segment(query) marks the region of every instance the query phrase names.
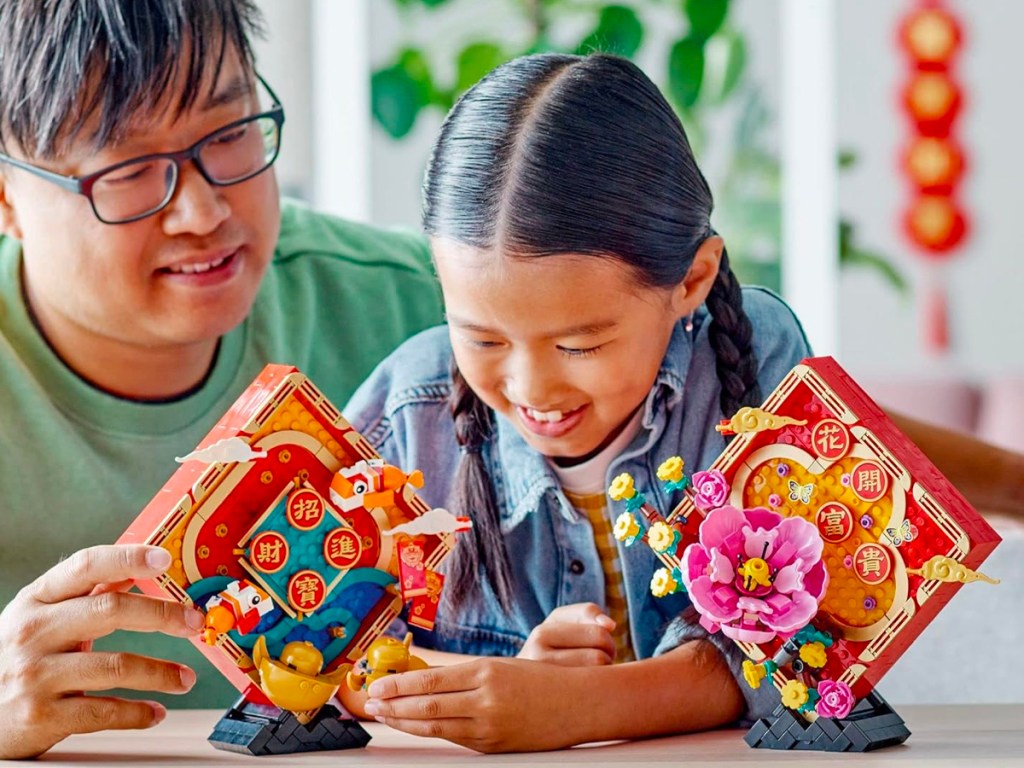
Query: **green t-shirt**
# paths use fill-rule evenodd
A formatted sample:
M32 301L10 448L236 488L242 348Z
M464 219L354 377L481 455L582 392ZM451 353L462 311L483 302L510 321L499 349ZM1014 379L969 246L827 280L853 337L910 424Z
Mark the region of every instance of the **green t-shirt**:
M0 591L0 606L6 605L17 591L67 554L93 544L112 543L178 467L173 458L191 451L267 363L295 364L340 408L378 362L409 336L442 320L440 293L431 269L426 241L415 234L384 231L319 214L293 203L284 203L279 242L248 319L221 340L214 366L202 388L184 399L164 404L144 404L122 400L91 387L67 368L38 333L25 308L20 276L21 250L19 242L0 237ZM188 641L156 634L120 633L96 645L187 662L197 671L198 683L185 697L159 697L170 706L227 707L238 694Z

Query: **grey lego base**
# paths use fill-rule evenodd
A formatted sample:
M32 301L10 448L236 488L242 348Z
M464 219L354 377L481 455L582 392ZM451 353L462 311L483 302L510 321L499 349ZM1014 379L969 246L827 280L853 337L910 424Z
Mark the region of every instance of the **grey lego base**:
M745 740L750 747L784 750L809 750L831 752L864 752L900 744L907 740L910 733L901 717L876 693L872 692L858 703L846 718L840 719L820 717L813 723L809 723L796 712L780 704L769 718L759 719L746 735Z
M303 726L293 714L279 709L251 703L242 696L217 723L208 739L216 749L257 756L349 749L365 747L372 737L353 719L341 718L339 710L330 705L323 707L312 721Z

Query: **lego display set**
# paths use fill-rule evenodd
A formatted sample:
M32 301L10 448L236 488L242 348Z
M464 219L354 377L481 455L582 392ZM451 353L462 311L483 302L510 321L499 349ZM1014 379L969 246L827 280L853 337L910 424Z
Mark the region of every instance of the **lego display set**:
M194 451L121 537L118 543L144 543L166 548L173 557L172 567L156 581L138 583L143 592L193 605L206 612L205 628L193 642L243 695L217 725L209 740L218 748L257 755L362 747L370 737L356 721L328 703L341 686L354 693L381 674L425 666L408 652L409 643L383 635L406 605L408 624L431 629L444 581L436 567L452 549L455 534L469 525L441 509L429 509L413 492L424 483L421 473L387 465L305 376L291 366L268 366Z
M681 501L665 516L653 507L629 475L619 475L609 490L610 497L626 506L615 522L615 536L629 546L644 541L663 564L650 583L655 597L686 590L704 628L734 640L746 656L742 671L749 686L775 685L782 698L771 717L758 720L745 738L752 747L860 752L901 743L910 735L903 721L876 692L874 686L964 582L997 582L976 570L1001 538L831 358L809 358L793 369L760 408L744 408L716 429L734 437L711 468L686 476L682 457L668 457L656 473L669 493L682 493Z
M964 582L995 581L976 570L1001 539L832 358L811 358L794 368L760 408L745 408L716 428L734 438L710 468L687 475L682 457L668 457L656 473L668 494L680 500L667 515L654 508L629 474L616 477L608 494L626 507L614 524L614 536L626 546L649 545L663 565L650 582L655 597L685 590L704 628L732 639L744 653L743 676L749 686L774 685L782 700L770 717L759 720L745 737L754 748L865 751L904 742L910 734L903 721L874 690L879 680ZM144 592L194 605L206 612L205 628L193 641L242 695L216 726L209 740L220 749L259 755L363 747L370 737L351 715L361 715L368 684L384 675L426 667L404 640L384 634L404 609L409 624L431 630L444 581L437 568L470 523L439 508L430 510L414 493L425 482L421 473L387 465L305 376L291 366L267 366L118 540L162 546L172 554L173 566L157 580L138 584ZM346 711L329 703L336 695Z

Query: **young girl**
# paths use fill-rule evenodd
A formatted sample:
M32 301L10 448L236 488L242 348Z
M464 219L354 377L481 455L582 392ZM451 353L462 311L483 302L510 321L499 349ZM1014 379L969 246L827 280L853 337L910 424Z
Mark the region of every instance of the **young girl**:
M661 493L654 471L663 458L680 453L693 469L709 466L726 445L713 426L743 405L756 405L809 350L798 321L782 301L765 290L739 289L722 240L709 225L713 200L676 115L649 79L627 60L604 55L581 57L551 54L525 57L501 66L464 95L444 122L425 177L423 215L447 309L448 323L409 340L381 365L344 410L348 418L392 463L424 470L423 500L474 520L451 557L435 632L418 636L416 645L442 651L428 662L469 662L385 678L370 687L369 713L409 733L437 736L483 751L551 749L584 742L702 729L768 713L774 691L736 684L739 659L730 640L711 639L694 623L671 620L689 605L684 594L655 599L648 590L657 563L648 547L624 547L613 539L605 491L614 475L628 471L663 510L678 501Z

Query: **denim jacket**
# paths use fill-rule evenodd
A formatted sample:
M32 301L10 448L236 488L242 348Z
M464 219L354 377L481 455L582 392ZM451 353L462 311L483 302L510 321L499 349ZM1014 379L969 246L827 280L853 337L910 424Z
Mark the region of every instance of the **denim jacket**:
M506 614L486 584L482 604L449 614L443 600L433 634L417 635L416 643L444 651L487 656L516 655L531 631L556 607L585 601L605 606L604 573L589 521L573 509L544 457L532 450L508 421L498 415L495 434L481 451L495 488L502 528L513 569L514 610ZM446 507L460 456L446 402L451 388L449 365L452 352L446 326L421 332L393 352L358 390L344 410L345 416L378 450L389 463L422 470L426 481L419 494L428 505ZM682 455L689 473L709 466L725 447L725 440L714 428L722 417L714 353L708 338L709 317L704 307L694 315L692 332L679 323L675 328L657 377L643 407L642 427L627 448L610 464L606 480L628 471L651 502L666 515L679 500L678 494L666 495L656 476L657 467L667 456ZM653 573L660 565L649 548L641 544L628 547L619 544L632 644L638 660L664 652L693 637L707 637L703 629L678 622L670 624L689 604L684 592L656 599L648 589ZM766 397L791 368L811 352L798 319L781 299L765 289L743 288L744 309L751 321L761 394ZM737 650L730 640L713 638L739 675ZM752 711L768 705L749 700ZM609 508L613 519L620 510Z

